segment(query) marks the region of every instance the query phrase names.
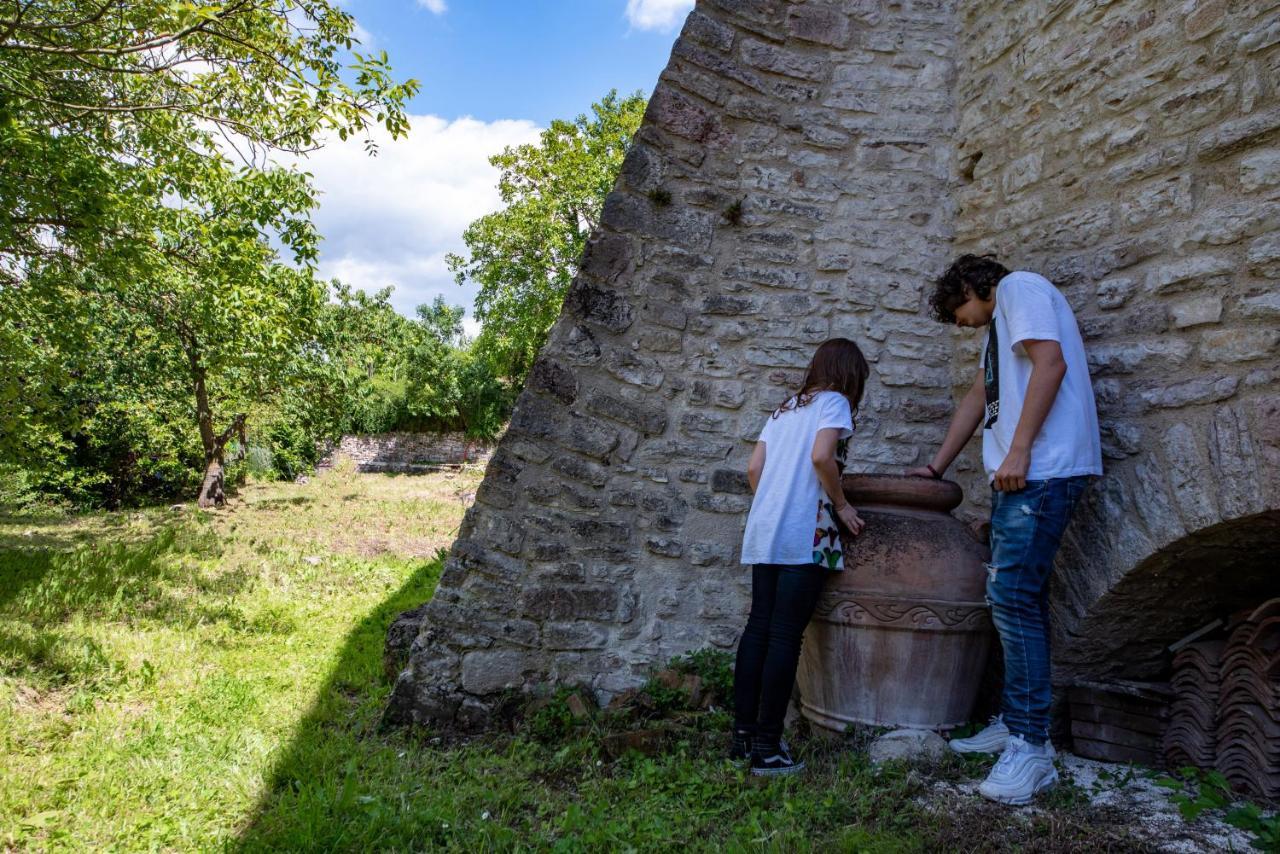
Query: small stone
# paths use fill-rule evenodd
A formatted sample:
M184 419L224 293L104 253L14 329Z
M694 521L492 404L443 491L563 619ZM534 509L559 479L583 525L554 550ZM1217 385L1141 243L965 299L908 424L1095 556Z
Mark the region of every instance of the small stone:
M583 719L589 716L589 711L586 704L579 694L575 693L568 696L565 701L572 717L579 720Z
M715 543L695 543L690 546L690 563L696 566L709 566L728 562L732 556L732 548L726 545Z
M303 561L312 566L319 566L322 562L323 559L320 556L305 556Z
M649 538L646 543L646 548L652 553L667 557L678 558L682 556L684 548L680 542L665 538Z
M680 689L686 696L689 705L694 708L698 708L702 706L706 697L706 693L704 687L702 678L695 674L686 674L680 684Z
M939 734L928 730L900 729L882 735L875 739L870 747L870 756L872 763L878 765L889 761L932 762L940 760L945 754L947 743Z

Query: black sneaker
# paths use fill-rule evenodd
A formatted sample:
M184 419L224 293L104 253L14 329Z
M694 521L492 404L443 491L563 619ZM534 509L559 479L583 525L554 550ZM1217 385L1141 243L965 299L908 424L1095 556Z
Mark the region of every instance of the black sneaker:
M743 762L749 760L753 751L753 734L749 731L735 729L732 734L732 739L729 754L729 760L736 762Z
M793 757L787 744L780 740L771 744L764 744L757 740L754 746L751 761L751 774L757 776L783 776L797 773L805 768L805 763Z

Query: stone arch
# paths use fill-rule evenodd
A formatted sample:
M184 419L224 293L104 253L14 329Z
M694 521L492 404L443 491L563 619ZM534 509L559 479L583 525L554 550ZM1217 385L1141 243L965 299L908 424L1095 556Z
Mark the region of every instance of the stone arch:
M1280 399L1266 398L1247 406L1223 406L1200 427L1181 421L1168 428L1160 447L1122 473L1112 473L1090 497L1067 537L1055 581L1054 610L1058 619L1055 656L1055 681L1064 685L1080 678L1117 678L1156 680L1167 674L1167 645L1214 620L1280 594L1280 485L1277 474L1280 451Z

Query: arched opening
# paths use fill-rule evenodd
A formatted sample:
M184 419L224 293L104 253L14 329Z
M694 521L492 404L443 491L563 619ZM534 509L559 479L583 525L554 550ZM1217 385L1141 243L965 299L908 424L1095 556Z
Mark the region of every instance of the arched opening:
M1226 621L1234 614L1280 594L1280 510L1272 510L1201 529L1156 552L1132 569L1103 596L1060 644L1057 664L1083 679L1167 680L1171 661L1170 645L1216 620Z

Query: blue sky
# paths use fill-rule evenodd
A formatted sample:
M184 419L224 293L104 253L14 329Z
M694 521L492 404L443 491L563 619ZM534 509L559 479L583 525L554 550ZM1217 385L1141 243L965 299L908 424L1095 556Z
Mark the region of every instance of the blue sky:
M672 32L664 27L640 28L627 17L627 0L449 0L441 14L411 0L350 0L344 5L372 37L374 46L387 51L399 75L416 77L424 87L412 105L414 111L449 118L470 116L486 121L524 117L545 126L552 118L573 116L610 89L649 91L666 62L672 43ZM676 8L675 4L649 4Z
M410 105L412 128L408 140L381 140L377 158L364 156L361 140L335 141L302 162L322 194L315 221L323 237L320 271L366 290L393 285L392 303L405 314L439 294L467 309L469 332L477 329L470 316L475 289L456 285L445 264L445 253L465 251L460 236L468 223L497 207L496 172L486 160L509 145L532 142L552 118L574 118L611 89L650 92L668 58L675 34L694 0L345 0L344 7L355 16L364 46L387 51L398 78L416 77L422 90Z

